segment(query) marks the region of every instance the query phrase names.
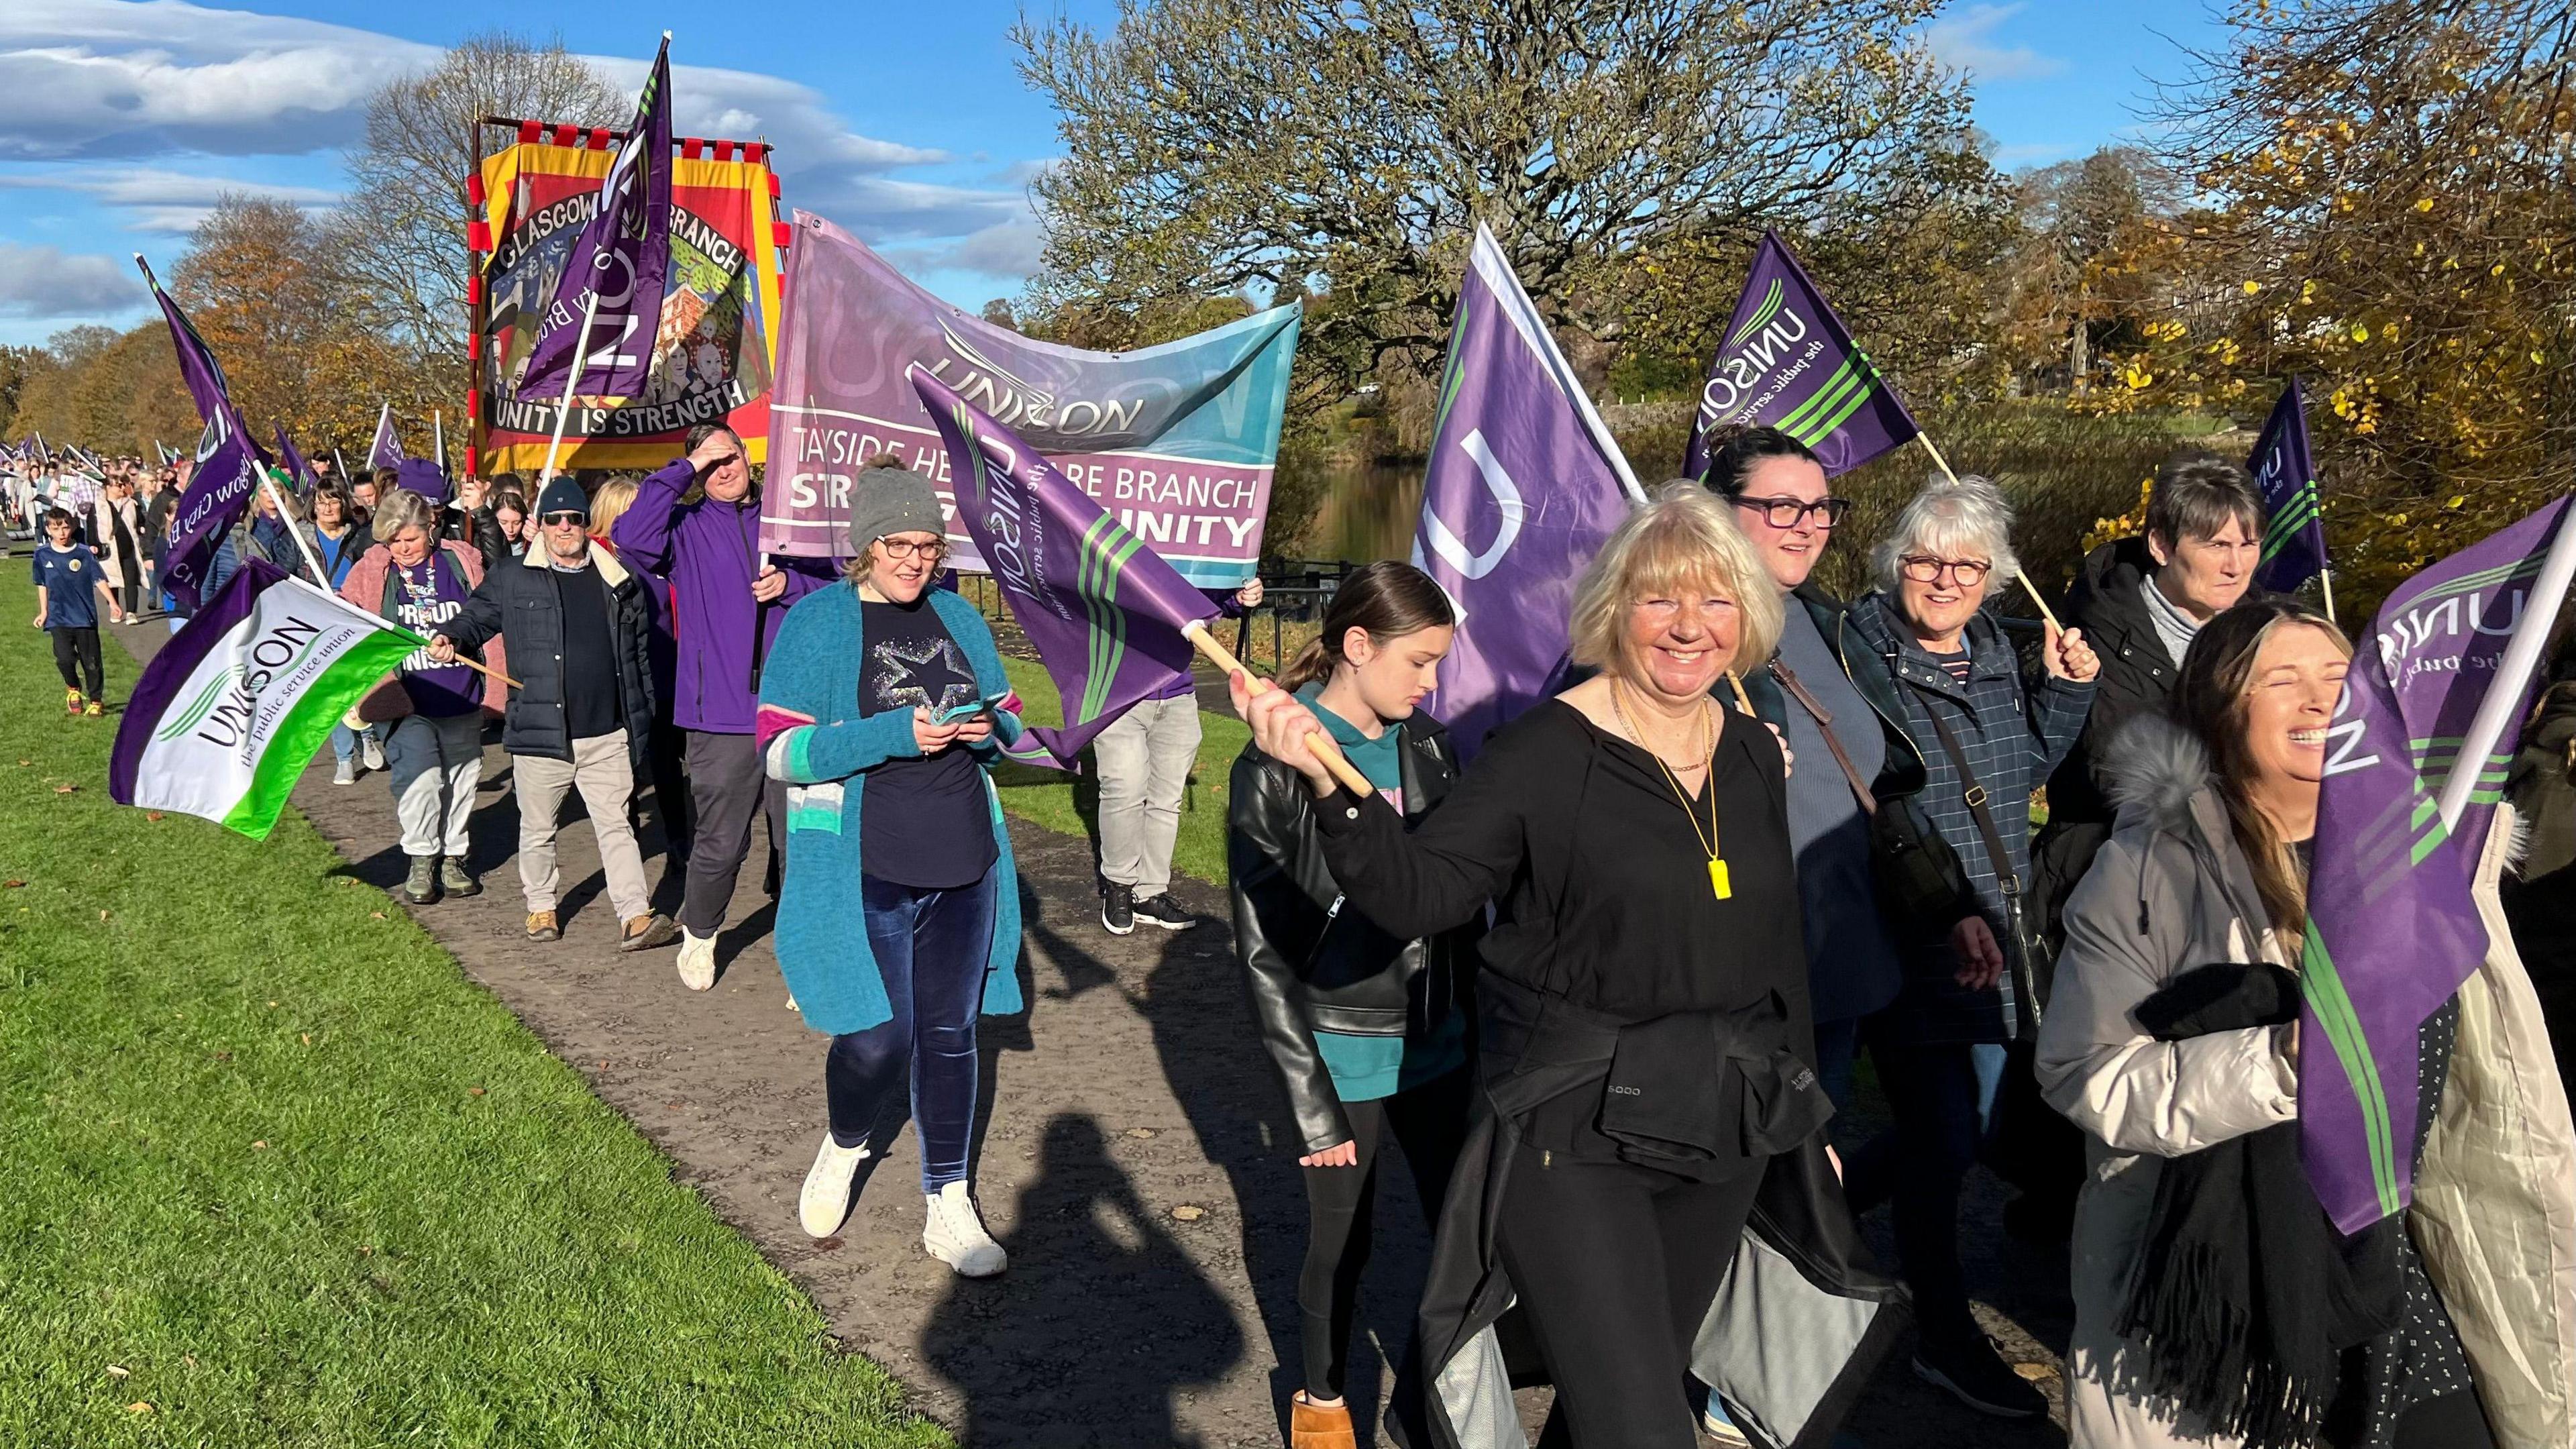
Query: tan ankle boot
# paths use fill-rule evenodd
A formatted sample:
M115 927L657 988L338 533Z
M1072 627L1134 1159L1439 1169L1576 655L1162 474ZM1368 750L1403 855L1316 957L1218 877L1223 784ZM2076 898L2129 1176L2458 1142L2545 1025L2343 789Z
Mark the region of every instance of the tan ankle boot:
M1289 1449L1356 1449L1355 1432L1347 1404L1323 1407L1310 1403L1302 1391L1292 1398Z

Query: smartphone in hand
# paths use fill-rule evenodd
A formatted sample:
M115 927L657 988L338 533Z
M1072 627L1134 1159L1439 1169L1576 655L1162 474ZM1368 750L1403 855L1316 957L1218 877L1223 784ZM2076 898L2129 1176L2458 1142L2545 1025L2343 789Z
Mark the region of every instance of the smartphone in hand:
M934 712L931 722L936 725L946 725L956 723L981 713L987 713L996 709L1009 697L1006 691Z

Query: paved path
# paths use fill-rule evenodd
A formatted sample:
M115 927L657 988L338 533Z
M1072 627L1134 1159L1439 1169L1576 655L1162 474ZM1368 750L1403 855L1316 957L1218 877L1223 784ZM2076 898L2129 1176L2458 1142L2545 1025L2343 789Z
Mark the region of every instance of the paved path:
M488 748L472 856L485 894L417 909L416 918L486 987L673 1160L674 1170L815 1299L844 1343L888 1365L913 1391L915 1405L973 1446L1276 1446L1297 1356L1293 1294L1306 1217L1281 1103L1249 1023L1219 891L1186 881L1174 893L1209 922L1175 935L1146 927L1121 940L1098 927L1089 842L1013 822L1028 926L1024 1018L986 1022L979 1198L1014 1267L994 1282L961 1281L921 1252L916 1153L906 1132L866 1188L841 1238L814 1242L797 1226L795 1196L825 1124L820 1081L825 1044L792 1010L766 940L769 917L757 854L741 879L720 982L703 996L680 987L669 951L622 957L586 825L573 820L561 839L565 940L536 946L523 938L508 757ZM2012 1316L1987 1315L2025 1360L2055 1362L2014 1320L2064 1342L2063 1264L2007 1245L1993 1229L1998 1191L1981 1174L1968 1219L1993 1249L1970 1258L1969 1272ZM2052 1427L1996 1427L1920 1387L1898 1362L1854 1418L1851 1441L1872 1448L2063 1443ZM333 787L326 752L293 797L359 878L391 892L404 872L384 777ZM1362 1313L1378 1343L1397 1349L1428 1244L1400 1181ZM1382 1357L1363 1347L1352 1391L1373 1404L1386 1376ZM143 654L166 637L156 623L109 632ZM644 838L661 875L657 828Z

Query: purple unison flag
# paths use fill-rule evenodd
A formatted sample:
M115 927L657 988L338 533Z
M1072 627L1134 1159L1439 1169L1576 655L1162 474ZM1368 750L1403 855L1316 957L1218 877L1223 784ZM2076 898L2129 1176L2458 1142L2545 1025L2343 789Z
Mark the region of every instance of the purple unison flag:
M1703 478L1710 462L1712 431L1725 426L1774 426L1814 450L1828 476L1838 475L1915 438L1920 431L1898 395L1859 348L1777 234L1766 232L1702 393L1683 467L1687 476Z
M2500 667L2515 634L2548 632L2566 588L2563 569L2549 597L2542 566L2571 506L2565 499L2424 570L2391 595L2378 614L2374 639L2355 656L2328 740L2303 960L2302 1064L2299 1091L2302 1156L2317 1197L2342 1232L2354 1233L2411 1203L2420 1025L2484 962L2489 940L2471 896L2471 879L2510 757L2468 739L2491 689L2509 690L2507 717L2520 717L2532 684L2530 667ZM2466 812L2446 828L2436 800L2455 769L2478 770ZM2481 758L2463 761L2464 744Z
M2319 487L2312 459L2299 380L2294 376L2273 410L2246 465L2263 495L2268 517L2256 581L2263 589L2289 593L2326 568L2327 557L2321 519Z
M370 470L387 467L397 467L405 460L399 440L398 431L391 421L389 403L380 403L380 417L364 464Z
M913 368L911 379L952 456L955 509L1059 690L1065 722L1062 728L1030 727L1012 754L1038 762L1070 766L1091 739L1130 707L1189 675L1193 650L1182 629L1217 616L1217 607L1045 457L924 369Z
M637 113L602 182L593 214L575 237L518 386L518 397L558 401L576 388L594 396L634 397L647 391L670 261L670 226L673 155L667 32L638 102Z
M241 421L216 358L138 255L137 260L171 331L180 371L205 424L195 453L193 473L173 507L175 528L163 576L170 590L195 606L221 540L248 507L253 490L262 482L267 461Z
M275 436L281 458L299 490L308 491L316 485L317 477L309 464L295 447L282 424L276 424Z
M1459 614L1455 641L1426 707L1447 725L1463 756L1472 756L1488 733L1546 695L1566 664L1569 614L1577 576L1642 494L1630 469L1489 231L1479 226L1460 291L1443 376L1413 560L1446 591Z

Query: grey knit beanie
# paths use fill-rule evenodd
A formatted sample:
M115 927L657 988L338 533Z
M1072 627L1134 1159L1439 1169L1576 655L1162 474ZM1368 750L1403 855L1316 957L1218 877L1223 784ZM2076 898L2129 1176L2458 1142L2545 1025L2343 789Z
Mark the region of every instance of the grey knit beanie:
M946 528L942 508L930 478L916 471L887 463L863 469L853 480L849 532L850 551L854 555L865 554L874 541L893 534L918 531L945 537Z

